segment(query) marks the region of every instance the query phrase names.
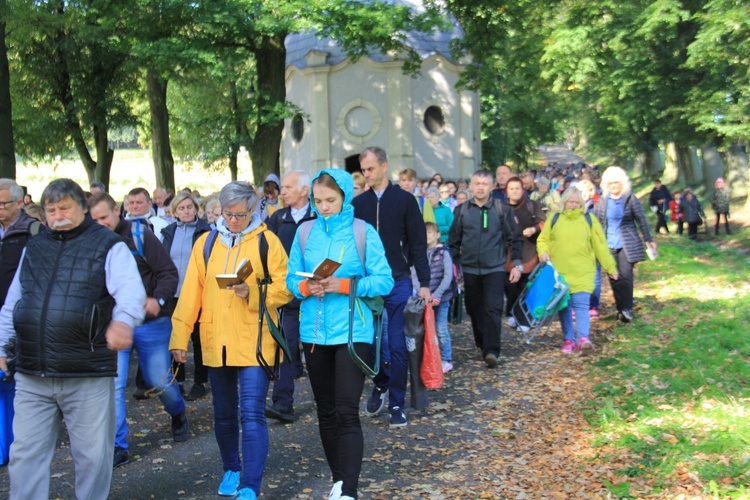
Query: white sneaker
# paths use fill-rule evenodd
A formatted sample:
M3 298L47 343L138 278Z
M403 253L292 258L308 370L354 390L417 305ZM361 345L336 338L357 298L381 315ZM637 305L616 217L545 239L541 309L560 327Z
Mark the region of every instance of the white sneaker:
M530 327L521 325L519 327L518 325L517 331L521 332L526 333L530 331Z
M512 328L518 326L516 319L514 317L510 316L507 321L508 326L509 326Z
M339 500L342 498L341 495L342 491L343 481L338 481L333 484L333 486L328 496L328 500Z
M443 361L442 364L442 370L444 374L448 373L449 372L453 369L453 365L452 362L447 361Z

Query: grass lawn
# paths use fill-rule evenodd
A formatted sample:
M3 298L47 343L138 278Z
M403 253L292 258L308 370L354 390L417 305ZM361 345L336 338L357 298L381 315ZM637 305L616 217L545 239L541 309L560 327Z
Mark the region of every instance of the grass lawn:
M707 241L693 242L674 234L659 237L659 258L636 266L636 320L628 325L619 324L611 330L599 356L591 361L590 374L595 382L595 398L588 402L585 411L590 424L598 429L597 445L602 459L613 458L625 453L636 457L635 466L620 471L630 479L609 490L619 498L640 497L646 494L683 494L719 498L750 498L750 312L750 231L745 228L730 237L701 236Z

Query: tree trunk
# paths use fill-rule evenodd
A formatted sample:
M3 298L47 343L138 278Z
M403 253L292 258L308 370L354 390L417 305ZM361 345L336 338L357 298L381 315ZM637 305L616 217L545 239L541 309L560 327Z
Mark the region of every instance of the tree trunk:
M664 172L661 177L662 182L666 185L671 186L679 182L684 182L684 178L682 174L683 169L680 166L680 159L678 151L679 147L675 142L669 142L666 147L666 156Z
M722 159L716 147L713 143L707 143L702 148L702 157L703 183L709 193L713 190L715 181L718 178L724 176L724 167Z
M649 144L643 152L644 174L645 175L652 179L658 178L662 173L664 169L660 150L657 144Z
M692 185L699 181L697 181L695 173L695 162L697 158L693 157L693 153L690 147L683 144L679 143L675 144L676 148L677 165L680 171L679 174L681 181L686 184Z
M269 172L279 174L280 166L280 153L281 137L284 126L284 120L277 115L271 115L263 116L263 112L270 113L278 104L286 102L285 69L286 51L284 42L287 33L281 33L271 37L263 37L260 44L254 52L256 62L257 82L257 105L261 114L250 152L252 163L254 182L259 184Z
M97 157L95 168L94 178L104 184L107 191L109 186L111 167L114 155L114 151L109 148L107 127L105 122L105 126L94 126L94 135Z
M159 78L155 69L148 69L146 74L151 123L151 147L157 187L175 190L174 160L171 149L169 130L169 113L167 105L167 92L168 80Z
M1 13L6 12L7 4L6 0L0 0L0 177L12 179L16 179L16 165L14 149L14 142L12 122L12 108L10 92L10 83L9 68L5 38L6 27L5 16Z
M739 197L748 195L748 158L745 144L740 143L735 143L730 147L725 156L726 160L725 165L726 180L726 185L730 187L731 193L733 197Z

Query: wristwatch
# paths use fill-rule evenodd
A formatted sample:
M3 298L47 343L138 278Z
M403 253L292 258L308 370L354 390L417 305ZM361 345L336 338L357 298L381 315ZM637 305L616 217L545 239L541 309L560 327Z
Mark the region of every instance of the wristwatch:
M523 265L521 264L515 266L515 269L519 270L519 272L523 272Z
M157 298L157 301L161 308L162 307L165 305L165 300L162 298Z

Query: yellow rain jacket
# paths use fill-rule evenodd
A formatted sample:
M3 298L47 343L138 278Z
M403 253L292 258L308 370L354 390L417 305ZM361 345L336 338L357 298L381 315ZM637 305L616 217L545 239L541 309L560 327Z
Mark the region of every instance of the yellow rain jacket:
M204 263L204 247L209 233L202 235L194 245L177 305L172 318L172 332L169 350L187 350L188 342L196 321L200 321L200 334L204 364L211 367L232 366L260 366L256 354L258 330L259 292L257 281L263 274L258 235L263 232L268 244L267 266L273 283L268 285L266 303L272 318L276 320L275 309L287 304L293 297L285 285L288 257L280 241L264 224L242 235L230 249L221 236L217 237L206 267ZM214 277L218 274L233 273L241 259L247 259L252 265L253 272L246 281L249 287L249 296L247 300L237 297L232 289L220 289ZM262 341L263 356L269 363L273 360L276 346L264 318ZM226 347L226 366L223 362L222 353Z
M539 255L548 253L555 268L565 279L570 287L570 293L584 292L593 293L597 259L608 273L612 274L617 271L616 263L609 250L604 232L596 217L590 214L591 226L590 228L582 209L564 210L559 216L553 228L552 223L553 216L548 218L537 241L537 251Z

